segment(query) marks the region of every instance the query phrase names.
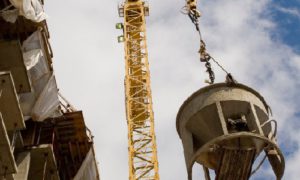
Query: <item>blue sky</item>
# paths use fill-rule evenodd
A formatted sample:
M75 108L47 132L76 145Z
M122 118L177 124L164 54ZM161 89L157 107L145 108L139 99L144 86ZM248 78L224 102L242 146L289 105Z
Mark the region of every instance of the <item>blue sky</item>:
M269 6L270 14L269 14L272 19L276 24L277 28L275 28L273 32L274 34L274 39L285 44L298 54L300 53L300 0L273 0L271 6ZM286 159L291 158L293 159L295 154L299 149L299 145L296 140L287 136L283 133L278 137L282 139L280 145L282 149ZM298 110L291 118L293 125L293 130L298 131L300 123L299 118L300 120L300 115ZM292 100L299 102L300 98L296 98ZM299 85L299 78L295 83ZM299 70L296 75L300 76ZM284 125L284 128L288 126L289 125ZM300 137L295 134L296 138ZM290 166L287 163L286 166Z
M278 27L276 32L276 37L278 38L285 43L290 46L296 51L300 54L300 42L299 44L300 38L300 1L298 0L272 0L273 4L269 8L271 12L272 17L275 22L278 23ZM285 10L289 9L292 11L284 11L284 8Z
M275 37L280 41L293 49L296 53L300 53L300 0L272 0L273 4L269 8L272 16L270 16L277 25L276 31L274 31ZM285 138L286 141L283 141L281 144L284 150L284 154L288 157L292 156L299 147L299 145L294 141L290 139L283 136L282 134L282 138ZM294 128L299 130L300 120L300 115L299 111L294 114ZM298 72L299 77L300 76L300 72ZM295 99L299 101L299 98Z

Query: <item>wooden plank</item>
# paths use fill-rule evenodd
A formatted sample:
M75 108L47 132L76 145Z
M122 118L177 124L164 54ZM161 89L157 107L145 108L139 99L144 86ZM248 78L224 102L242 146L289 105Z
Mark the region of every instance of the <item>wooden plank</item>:
M250 175L253 162L255 154L255 149L244 150L238 149L225 149L224 148L222 157L217 171L216 180L248 180Z

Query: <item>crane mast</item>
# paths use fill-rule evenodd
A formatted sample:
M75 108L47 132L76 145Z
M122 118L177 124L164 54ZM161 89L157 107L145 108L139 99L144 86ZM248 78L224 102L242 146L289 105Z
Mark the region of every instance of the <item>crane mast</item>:
M120 17L124 17L124 24L121 25L123 30L124 35L122 37L125 44L125 93L126 115L128 127L129 173L129 180L159 180L156 142L154 128L154 118L152 106L152 98L150 86L150 77L146 39L146 31L145 18L149 13L149 9L146 3L141 0L127 0L119 6L119 13Z

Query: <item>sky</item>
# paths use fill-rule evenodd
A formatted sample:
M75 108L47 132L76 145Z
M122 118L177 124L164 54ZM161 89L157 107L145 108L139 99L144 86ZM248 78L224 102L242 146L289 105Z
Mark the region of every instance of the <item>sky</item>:
M263 95L273 111L273 116L278 122L278 142L284 153L286 160L286 167L284 179L293 180L298 180L300 175L300 120L300 98L299 94L300 84L300 0L261 0L257 1L249 0L199 0L198 6L202 14L200 23L203 37L207 45L208 52L233 74L236 80L255 89ZM45 2L45 10L49 17L47 21L51 37L50 41L54 52L54 68L58 85L61 93L78 109L83 110L86 124L93 132L97 158L102 180L117 180L128 179L127 128L124 103L124 44L117 43L117 36L121 35L121 31L115 29L115 24L123 20L118 17L117 6L121 1L111 0L90 0L86 1L72 0L52 0ZM150 0L150 15L147 19L147 35L151 80L159 165L159 173L162 180L178 180L187 179L182 144L176 131L175 122L177 113L184 100L200 88L207 85L203 82L209 77L205 72L204 64L200 63L197 52L199 48L199 40L194 27L187 16L179 12L186 2L183 0ZM252 179L258 180L274 179L271 169L266 164ZM213 63L212 65L216 75L216 83L225 81L225 74ZM195 166L194 180L203 179L200 167Z

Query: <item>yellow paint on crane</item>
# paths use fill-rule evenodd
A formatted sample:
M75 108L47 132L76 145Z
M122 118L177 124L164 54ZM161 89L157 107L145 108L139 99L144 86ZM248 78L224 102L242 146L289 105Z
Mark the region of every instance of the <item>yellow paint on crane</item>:
M128 0L119 7L119 15L124 18L124 23L123 27L124 33L126 74L125 78L126 108L126 112L128 127L129 161L129 180L159 180L158 167L157 152L154 128L154 119L152 105L152 98L150 86L150 77L147 48L146 39L146 35L145 16L149 14L149 9L146 3L140 0Z

